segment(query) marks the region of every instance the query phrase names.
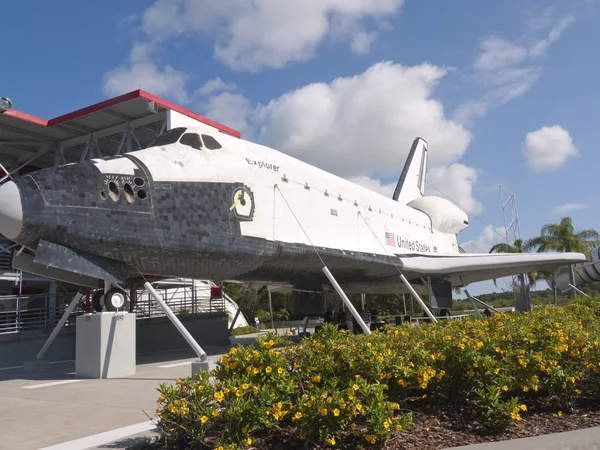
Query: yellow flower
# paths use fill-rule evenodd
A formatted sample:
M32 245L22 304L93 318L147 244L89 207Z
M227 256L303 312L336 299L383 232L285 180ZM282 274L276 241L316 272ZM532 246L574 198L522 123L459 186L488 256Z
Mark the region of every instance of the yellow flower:
M331 445L335 445L336 442L334 438L332 437L328 439L326 439L326 443L327 442Z
M301 416L303 416L301 412L297 412L293 417L293 420L297 420L301 418L303 417Z
M561 417L563 413L561 412L563 411L558 411L557 414L560 418Z
M327 414L327 409L323 407L321 407L318 409L320 414L324 416L328 415Z
M206 423L209 419L208 417L204 415L205 416L202 416L200 420L202 424Z
M519 408L523 411L527 411L527 409L526 405L522 404L518 406L520 407Z
M242 385L243 390L244 389L245 390L249 389L249 385L245 383Z
M252 443L252 440L249 436L246 440L246 444L249 445L253 444Z
M358 385L356 384L355 384L351 387L356 391L358 391L360 389Z
M267 366L265 369L265 371L267 374L271 373L272 369L270 366Z
M346 403L342 403L344 402L340 403L340 405L339 405L342 410L346 408Z
M321 376L319 375L315 375L317 376L313 376L312 379L313 382L318 383L321 381Z
M213 417L217 417L219 416L219 412L217 410L213 410L211 414Z
M368 434L365 436L365 440L366 440L372 444L374 444L376 441L376 437Z
M395 426L396 430L397 431L402 431L403 428L402 425L399 424Z
M219 392L215 392L214 397L217 402L222 402L224 398L224 395L222 391L217 391Z
M278 374L281 374L279 375L283 374L284 371L283 368L279 367L281 368L278 368Z
M336 408L332 411L334 415L335 416L337 416L335 417L339 416L340 411Z
M507 391L508 391L508 386L504 385L502 388L502 390Z

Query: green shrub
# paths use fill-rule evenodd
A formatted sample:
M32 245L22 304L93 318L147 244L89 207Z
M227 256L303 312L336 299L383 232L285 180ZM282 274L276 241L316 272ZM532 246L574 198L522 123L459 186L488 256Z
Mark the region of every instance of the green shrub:
M336 446L344 435L355 430L366 445L380 443L411 424L411 415L400 412L399 405L417 398L433 407L450 402L468 405L488 430L499 431L520 420L530 407L556 398L555 406L561 410L572 411L581 395L600 401L600 304L574 304L564 308L544 307L525 314L505 314L413 326L409 324L387 328L370 336L349 334L328 323L315 335L295 345L281 337L270 334L257 340L258 346L232 348L221 360L211 376L203 374L192 379L178 380L174 386L162 385L160 389L158 427L167 443L182 447L210 442L214 448L239 448L250 444L253 438L286 434L325 446Z

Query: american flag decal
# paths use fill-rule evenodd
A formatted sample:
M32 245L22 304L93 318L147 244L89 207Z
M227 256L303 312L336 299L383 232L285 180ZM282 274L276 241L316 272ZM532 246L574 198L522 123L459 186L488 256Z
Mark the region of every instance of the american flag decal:
M395 234L387 232L385 232L386 242L386 244L392 246L396 246L396 239Z

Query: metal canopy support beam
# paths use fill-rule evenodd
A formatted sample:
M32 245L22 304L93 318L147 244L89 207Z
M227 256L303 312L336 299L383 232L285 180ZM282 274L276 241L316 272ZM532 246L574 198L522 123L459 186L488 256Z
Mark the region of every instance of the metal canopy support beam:
M41 360L56 337L58 333L62 328L80 299L82 298L83 294L82 292L78 292L73 299L65 311L49 337L40 351L37 355L37 360Z
M372 334L370 330L360 315L356 310L333 276L325 264L322 269L325 274L331 283L338 294L342 299L346 307L348 308L355 319L361 327L363 331L367 336Z
M423 310L424 310L431 320L435 323L439 322L427 307L423 301L402 273L400 273L400 278L401 280L410 292L420 305Z
M131 122L115 125L102 130L96 131L93 133L94 137L98 139L117 134L127 130L130 126L134 128L144 125L165 120L166 116L166 111L155 114L151 114L131 121ZM66 149L67 148L72 147L86 143L90 138L91 134L85 135L65 140L61 142L61 147Z
M41 156L51 150L51 147L46 147L41 151L36 154L36 155L29 159L24 163L20 165L16 168L11 171L11 172L0 179L0 183L1 183L17 172L21 169L25 167L29 164L34 161Z
M200 359L201 362L207 361L207 355L179 320L169 307L155 290L150 283L146 281L143 285L159 305L183 337L192 348Z

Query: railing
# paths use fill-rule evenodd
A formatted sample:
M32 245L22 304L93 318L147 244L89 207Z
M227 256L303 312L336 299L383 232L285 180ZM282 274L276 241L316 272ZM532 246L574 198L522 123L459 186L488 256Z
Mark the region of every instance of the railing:
M56 293L54 303L50 294L17 296L13 295L0 296L0 334L48 331L55 326L75 295L75 292ZM195 281L193 285L177 288L157 289L169 307L177 314L199 314L219 312L226 312L232 320L235 314L234 307L225 299L210 299L210 284L206 282ZM137 302L134 309L138 320L165 316L164 312L146 290L136 291L137 297ZM74 325L76 317L86 312L86 300L84 296L78 303L64 326L69 327Z
M18 333L27 332L37 332L51 329L58 321L75 294L61 294L56 295L55 307L51 309L50 294L40 295L14 296L0 296L0 334ZM84 313L84 304L81 300L66 322L64 327L69 327L74 325L76 316Z
M155 289L175 314L193 314L219 312L227 312L226 303L226 299L210 299L210 285L197 285L194 287L188 287L173 289ZM137 302L135 310L139 318L147 318L161 316L165 315L163 311L156 303L149 293L144 290L136 291L137 297Z

